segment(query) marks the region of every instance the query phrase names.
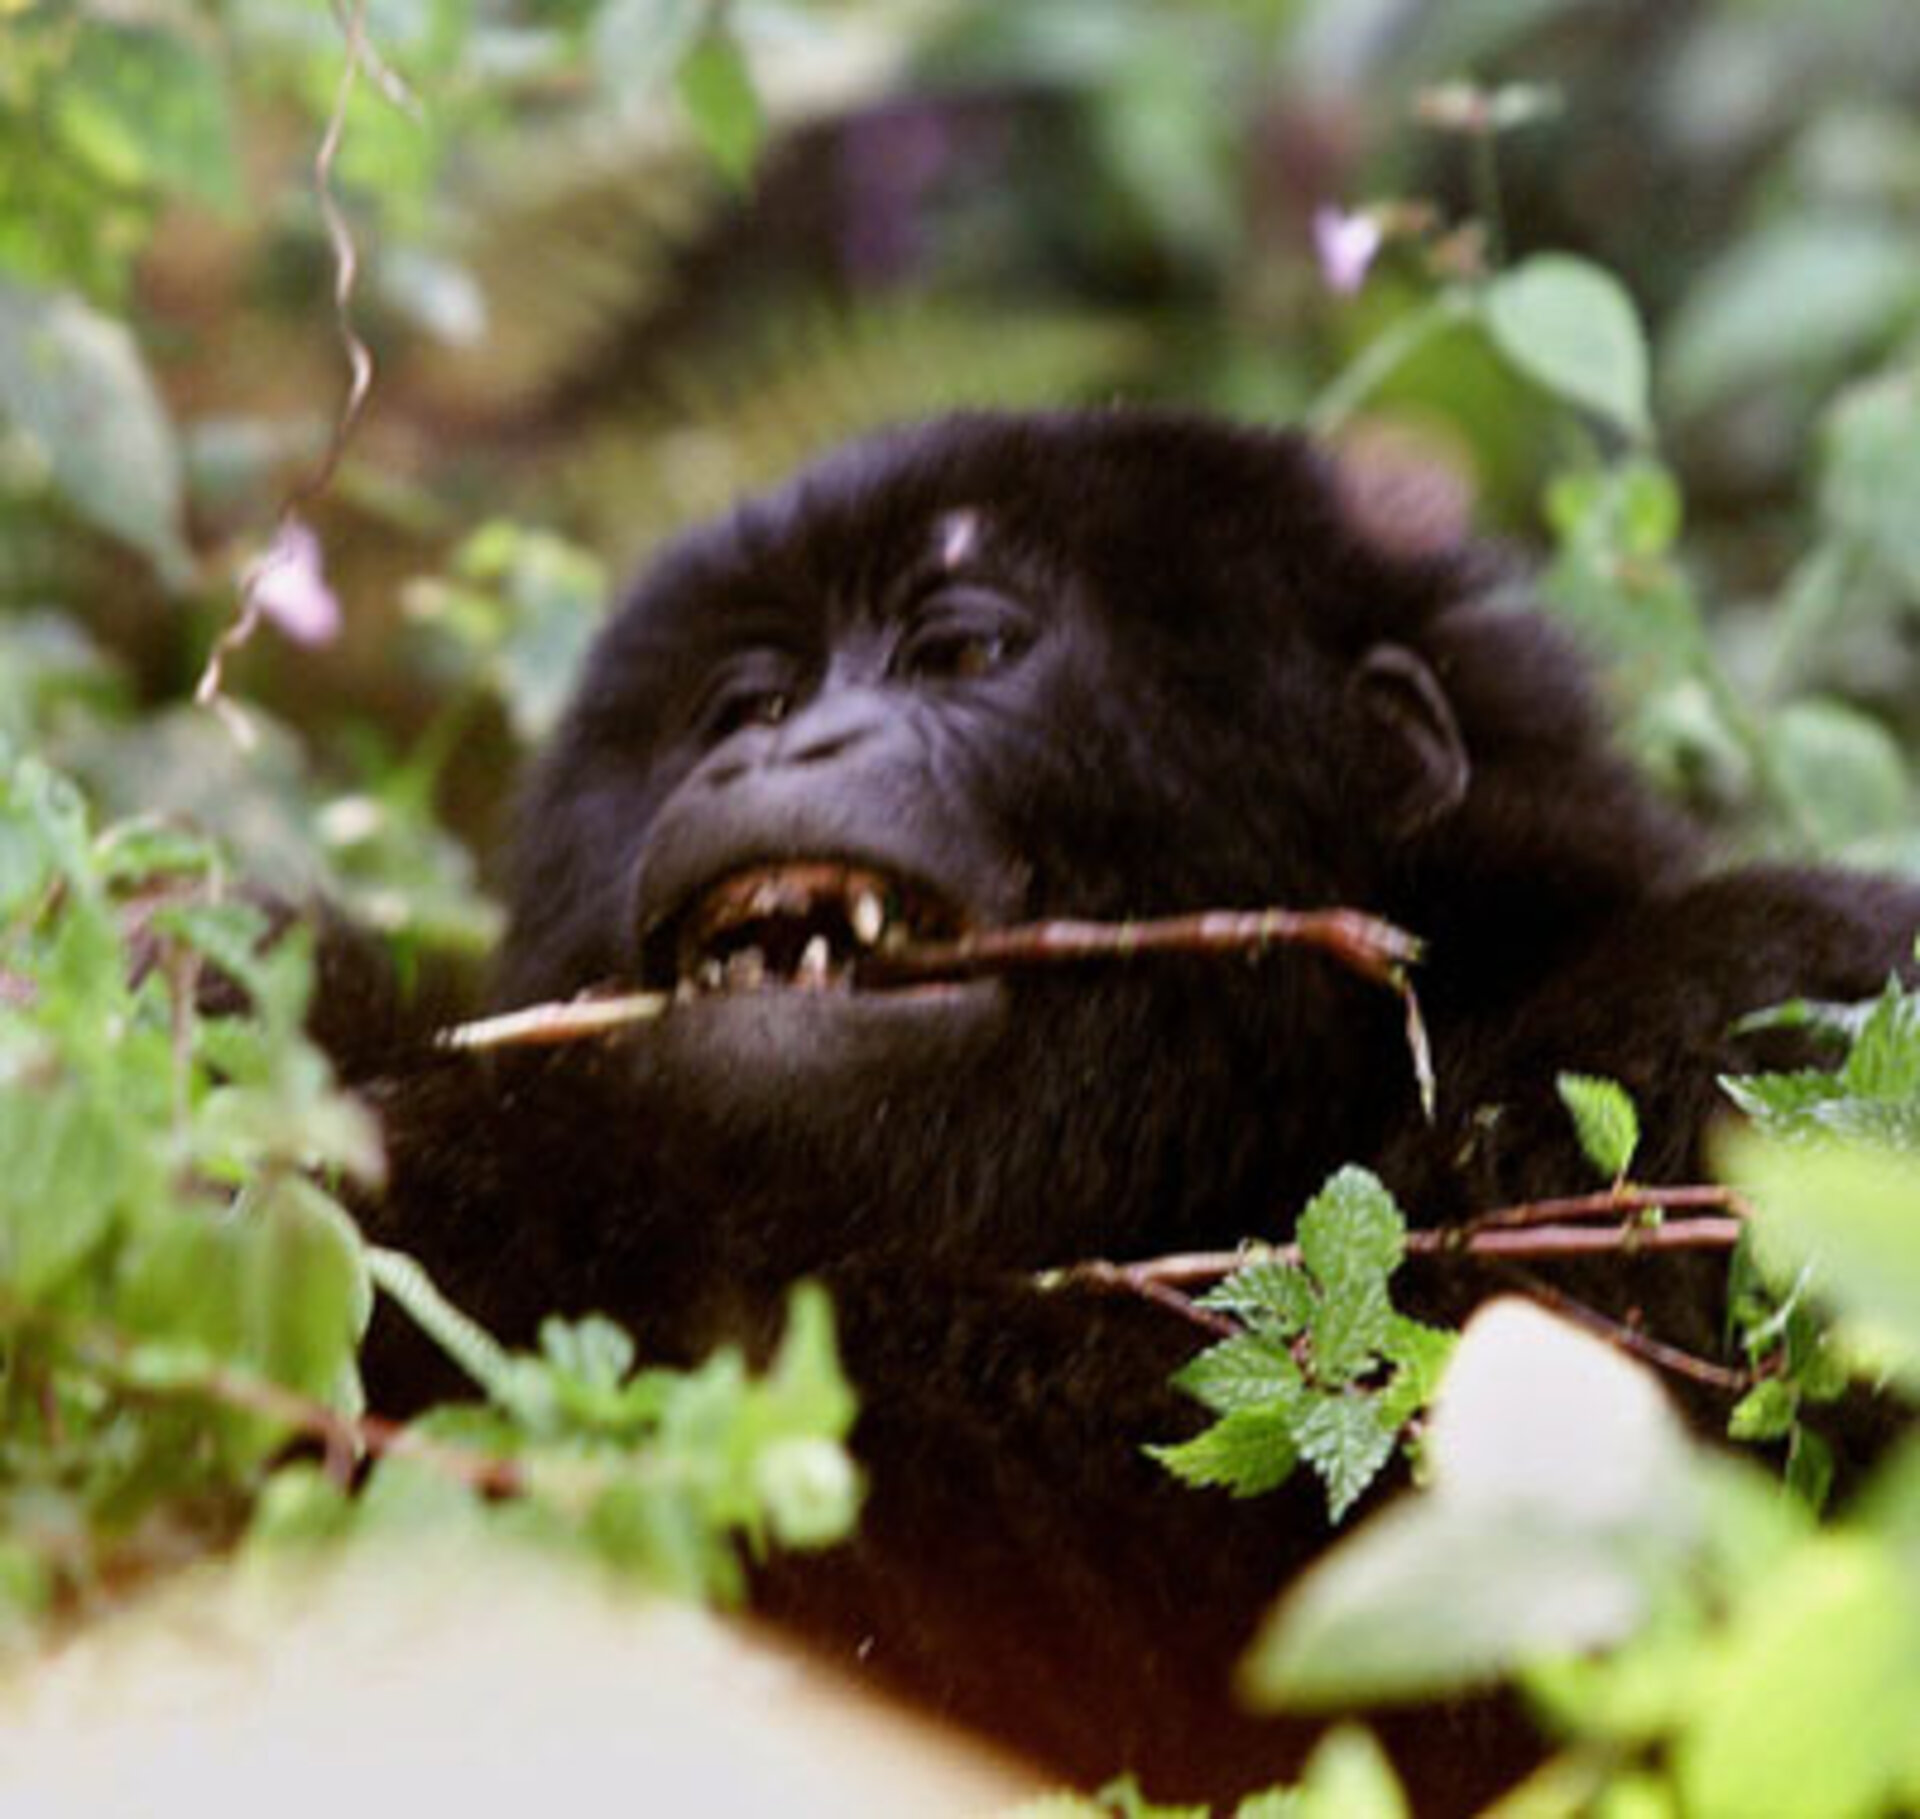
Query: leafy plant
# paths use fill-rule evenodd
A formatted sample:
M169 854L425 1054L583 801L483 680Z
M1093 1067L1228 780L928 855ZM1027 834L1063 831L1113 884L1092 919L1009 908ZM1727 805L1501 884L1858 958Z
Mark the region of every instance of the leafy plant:
M845 1532L858 1486L841 1444L853 1416L822 1297L802 1291L782 1350L762 1377L725 1352L692 1373L635 1370L632 1341L603 1320L548 1324L536 1357L512 1357L443 1302L406 1258L365 1247L339 1196L347 1180L377 1178L383 1159L370 1113L340 1090L301 1026L310 976L307 943L229 887L216 849L157 822L94 829L74 786L37 758L8 753L0 767L0 1480L8 1618L88 1605L181 1552L233 1537L255 1511L266 1534L330 1532L391 1521L397 1506L465 1504L471 1516L570 1540L678 1588L725 1594L739 1585L731 1539L816 1546ZM489 1402L397 1431L364 1415L356 1360L376 1286L395 1296L480 1380ZM357 1463L381 1455L364 1500L346 1496Z
M1245 1329L1198 1354L1174 1380L1214 1412L1217 1419L1193 1439L1148 1450L1186 1484L1221 1486L1242 1497L1275 1489L1303 1460L1323 1479L1331 1518L1338 1521L1386 1466L1406 1425L1428 1401L1452 1338L1394 1310L1386 1285L1402 1259L1405 1221L1391 1196L1370 1172L1351 1166L1335 1174L1302 1214L1296 1228L1302 1262L1262 1261L1238 1271L1200 1299L1200 1306L1234 1317Z

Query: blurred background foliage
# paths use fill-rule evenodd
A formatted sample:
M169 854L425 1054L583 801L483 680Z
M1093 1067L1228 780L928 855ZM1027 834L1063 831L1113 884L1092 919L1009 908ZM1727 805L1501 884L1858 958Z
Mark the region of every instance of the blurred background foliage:
M1920 732L1920 18L1909 0L875 0L366 0L363 17L310 0L0 0L0 739L49 753L117 812L183 810L230 839L268 883L325 889L396 936L477 953L494 927L474 853L495 845L517 753L548 724L614 577L677 528L868 425L957 405L1172 399L1268 422L1310 414L1426 521L1476 523L1538 557L1544 592L1606 660L1628 738L1660 777L1724 827L1728 846L1920 863L1910 803ZM1615 273L1645 322L1655 429L1611 422L1476 314L1432 309L1551 249ZM269 622L228 667L253 739L189 703L196 676L289 499L319 536L262 589ZM369 403L324 487L311 494L348 382L323 187L344 213L357 266L349 318L375 361ZM333 167L317 151L348 68L355 76Z

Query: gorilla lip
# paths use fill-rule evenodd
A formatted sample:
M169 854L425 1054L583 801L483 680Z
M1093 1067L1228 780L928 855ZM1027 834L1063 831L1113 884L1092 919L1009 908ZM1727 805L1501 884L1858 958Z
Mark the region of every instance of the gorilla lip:
M732 871L695 894L683 909L666 919L645 941L643 969L650 983L669 983L679 999L768 989L849 990L860 984L859 965L864 960L914 944L950 941L967 932L969 920L954 903L924 885L867 866L827 858L751 865Z

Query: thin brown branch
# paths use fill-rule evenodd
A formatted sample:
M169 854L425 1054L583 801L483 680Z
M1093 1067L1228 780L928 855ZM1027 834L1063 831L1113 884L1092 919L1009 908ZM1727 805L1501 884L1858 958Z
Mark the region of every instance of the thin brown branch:
M1565 1223L1589 1219L1618 1219L1626 1215L1678 1210L1720 1210L1742 1221L1751 1217L1751 1204L1737 1190L1714 1183L1663 1187L1616 1186L1585 1195L1522 1203L1478 1215L1454 1229L1467 1233Z
M1483 1224L1417 1230L1405 1234L1406 1255L1420 1257L1444 1256L1512 1260L1549 1259L1573 1256L1732 1249L1745 1225L1736 1217L1706 1217L1645 1225L1632 1221L1602 1228L1574 1224L1483 1228ZM1045 1273L1039 1280L1044 1288L1076 1286L1114 1287L1145 1295L1155 1288L1181 1289L1212 1284L1253 1263L1271 1262L1299 1266L1302 1254L1298 1244L1253 1243L1228 1250L1175 1254L1125 1265L1096 1259ZM1674 1204L1671 1194L1656 1203Z
M1048 1273L1039 1280L1043 1288L1079 1285L1116 1289L1149 1301L1218 1338L1230 1338L1241 1329L1230 1316L1200 1306L1160 1274L1150 1272L1152 1266L1120 1265L1095 1261L1081 1264L1066 1270Z
M1615 1320L1526 1271L1516 1271L1516 1280L1524 1293L1626 1353L1668 1373L1730 1395L1743 1395L1759 1380L1753 1371L1722 1366L1659 1340L1642 1331Z
M1274 908L1248 911L1210 911L1152 919L1093 922L1064 919L975 931L950 941L915 944L870 955L860 960L855 975L859 984L903 984L923 980L963 979L1025 968L1095 960L1117 961L1153 954L1260 954L1282 944L1320 948L1370 980L1400 988L1404 982L1403 968L1420 960L1423 946L1416 936L1378 917L1348 909L1300 912Z
M1270 909L1254 911L1220 911L1111 923L1052 920L974 932L950 942L910 944L863 957L854 968L854 989L971 979L1009 971L1173 954L1206 956L1260 954L1282 945L1303 945L1324 951L1367 979L1393 987L1405 1001L1408 1039L1424 1105L1432 1102L1432 1068L1419 1008L1404 969L1422 954L1419 939L1383 919L1346 909L1306 912ZM436 1045L451 1051L553 1045L609 1034L625 1026L655 1020L672 1007L670 993L612 992L534 1006L448 1028L437 1035Z

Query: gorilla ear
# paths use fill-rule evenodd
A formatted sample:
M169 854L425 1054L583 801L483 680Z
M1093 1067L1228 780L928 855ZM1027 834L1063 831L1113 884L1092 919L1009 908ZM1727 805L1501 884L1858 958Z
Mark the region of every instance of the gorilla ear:
M1452 814L1464 799L1471 776L1471 764L1450 703L1431 669L1416 653L1398 644L1384 643L1371 648L1351 678L1347 692L1358 721L1364 785L1388 831L1399 838L1413 837Z

